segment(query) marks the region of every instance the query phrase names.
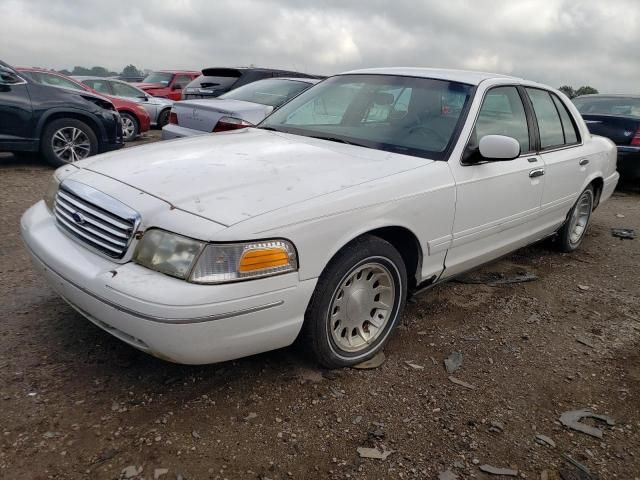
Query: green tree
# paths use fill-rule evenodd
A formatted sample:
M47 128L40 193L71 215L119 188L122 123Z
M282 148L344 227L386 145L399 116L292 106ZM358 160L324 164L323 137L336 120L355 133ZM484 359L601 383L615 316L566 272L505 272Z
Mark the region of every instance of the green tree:
M578 96L592 94L599 94L598 90L590 86L582 86L575 91L575 96Z
M130 64L123 68L121 75L128 77L133 77L142 76L142 72L136 67L132 64Z
M558 90L565 94L570 99L575 97L576 96L575 91L572 87L567 85L562 85Z

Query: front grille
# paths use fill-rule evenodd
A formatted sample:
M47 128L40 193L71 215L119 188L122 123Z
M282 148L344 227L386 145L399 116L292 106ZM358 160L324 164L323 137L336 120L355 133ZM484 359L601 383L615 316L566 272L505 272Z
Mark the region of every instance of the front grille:
M118 259L124 257L139 223L139 214L120 202L105 194L88 186L68 179L60 187L56 196L54 212L59 227L78 241L112 258Z

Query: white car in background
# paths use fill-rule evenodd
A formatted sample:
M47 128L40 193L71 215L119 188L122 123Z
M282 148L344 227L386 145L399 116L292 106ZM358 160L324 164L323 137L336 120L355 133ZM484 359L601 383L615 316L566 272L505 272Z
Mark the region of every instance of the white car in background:
M322 365L329 367L354 366L381 351L403 312L408 293L430 287L523 246L555 234L560 251L571 252L581 245L593 210L611 196L618 179L615 144L604 138L591 135L573 104L558 91L531 81L485 73L411 68L383 68L351 72L331 77L302 93L265 119L259 127L148 145L95 157L56 170L43 200L29 209L21 220L22 235L38 271L67 302L96 325L134 347L169 361L192 364L218 362L287 346L299 337Z
M98 92L107 95L138 103L146 110L150 118L152 127L161 127L167 124L169 119L169 113L175 101L165 98L155 97L134 86L127 82L121 80L109 78L85 76L73 76L72 78L92 88Z
M257 124L274 110L321 80L301 77L289 78L281 77L260 80L244 85L213 99L190 100L180 101L174 104L169 117L169 123L162 129L162 139L171 139L243 128Z

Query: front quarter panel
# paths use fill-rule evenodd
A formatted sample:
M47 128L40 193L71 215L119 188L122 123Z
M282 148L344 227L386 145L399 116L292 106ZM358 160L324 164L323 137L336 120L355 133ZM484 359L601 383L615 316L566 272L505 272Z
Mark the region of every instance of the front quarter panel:
M241 222L219 233L215 238L223 241L280 237L291 240L297 248L299 259L300 279L304 280L318 277L335 254L349 242L362 234L384 227L402 227L409 230L417 237L422 252L422 264L415 276L418 281L429 278L442 272L446 250L450 237L455 205L455 185L447 162L432 162L427 165L300 203Z

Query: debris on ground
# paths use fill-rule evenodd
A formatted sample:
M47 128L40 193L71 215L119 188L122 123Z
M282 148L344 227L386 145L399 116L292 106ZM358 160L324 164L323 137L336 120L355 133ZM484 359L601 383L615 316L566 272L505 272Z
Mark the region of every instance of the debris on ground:
M592 474L586 466L578 462L567 454L562 455L566 462L559 472L562 480L596 480L599 478Z
M588 409L581 409L583 410L568 411L563 413L560 418L560 422L565 426L572 429L598 438L602 438L603 432L601 429L584 424L580 420L584 418L593 418L605 422L610 426L614 426L615 422L610 416L596 414Z
M447 471L440 472L438 476L438 480L457 480L459 477L454 473L450 470L445 470Z
M490 424L489 431L491 432L500 433L504 431L504 425L502 422L496 421L492 421Z
M449 357L444 360L445 367L448 374L453 374L457 370L462 367L463 363L463 354L459 352L454 352L449 355Z
M611 235L614 237L619 238L622 240L627 239L632 240L636 238L636 233L634 229L626 228L612 228L611 231Z
M386 358L384 353L382 350L370 359L352 367L358 369L374 369L379 367L386 362Z
M323 381L324 377L321 371L314 369L305 367L301 367L296 370L296 377L303 383L319 383Z
M453 383L459 385L468 389L473 389L477 388L473 385L458 379L452 376L449 376L448 379Z
M165 468L158 468L154 470L154 480L159 480L160 478L161 477L169 473L169 469Z
M591 348L595 348L594 344L588 339L586 337L582 336L578 336L577 338L576 336L576 341L581 344L582 344Z
M250 412L244 419L245 421L249 421L257 417L257 413L254 412Z
M142 466L138 467L133 465L125 467L121 472L120 477L123 480L133 479L141 474L143 470Z
M465 284L483 284L489 286L497 286L529 282L537 280L538 276L530 272L524 272L512 274L508 274L496 272L490 272L485 274L468 275L464 275L454 280L455 282Z
M384 446L382 450L377 449L379 448L359 447L357 448L357 452L361 458L377 459L382 460L387 460L385 459L395 451L391 450L387 450Z
M513 469L505 468L500 468L485 464L483 464L478 468L483 472L495 475L512 476L518 476L518 471Z
M542 445L547 445L555 448L556 445L554 441L549 437L541 434L537 434L535 437L537 443L541 444Z
M404 363L411 368L415 370L423 370L424 368L424 366L417 364L412 361L405 361Z
M590 290L590 287L586 285L580 285L579 283L578 288L579 290L586 291Z

